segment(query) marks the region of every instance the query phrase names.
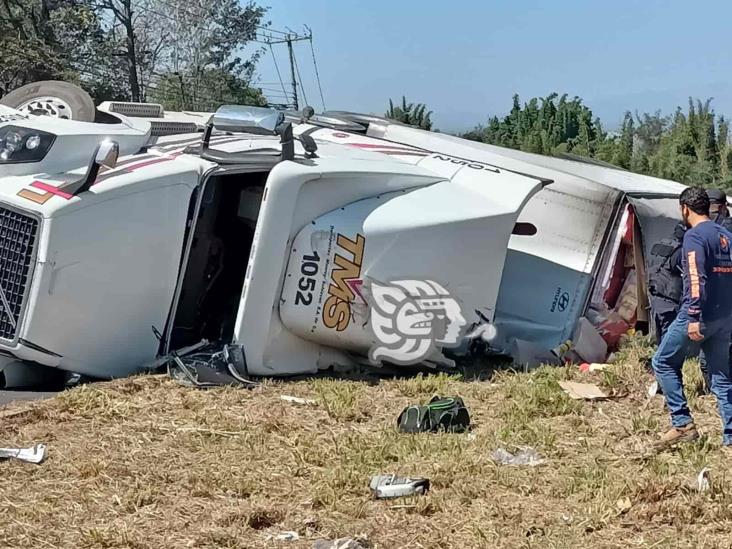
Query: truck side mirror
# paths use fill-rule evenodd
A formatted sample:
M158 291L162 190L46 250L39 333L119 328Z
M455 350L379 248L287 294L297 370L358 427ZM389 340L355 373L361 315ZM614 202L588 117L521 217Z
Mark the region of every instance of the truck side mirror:
M116 141L105 140L98 145L87 169L85 176L80 180L74 188L67 190L74 196L86 191L94 184L102 167L109 169L116 167L117 162L119 155L119 145Z
M99 144L96 150L94 164L98 166L99 168L104 167L108 169L113 169L116 165L119 155L119 146L117 142L106 140Z

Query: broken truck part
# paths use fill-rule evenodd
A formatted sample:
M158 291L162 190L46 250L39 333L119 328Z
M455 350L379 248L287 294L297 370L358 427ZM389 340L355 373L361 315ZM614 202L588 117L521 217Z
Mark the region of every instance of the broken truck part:
M24 461L29 463L38 464L42 463L46 456L46 445L40 443L27 448L0 448L0 460L7 459L15 459L20 461Z
M159 105L109 103L99 106L98 124L36 116L0 106L0 350L16 381L18 363L64 370L99 378L123 377L204 339L241 350L246 375L281 376L312 373L335 366L417 364L450 368L478 337L494 352L509 354L526 363L544 359L566 340L581 361L602 362L623 331L647 320L644 259L653 243L672 230L682 185L593 164L522 153L412 128L376 117L346 113L287 113L248 107L227 107L218 113L165 113Z

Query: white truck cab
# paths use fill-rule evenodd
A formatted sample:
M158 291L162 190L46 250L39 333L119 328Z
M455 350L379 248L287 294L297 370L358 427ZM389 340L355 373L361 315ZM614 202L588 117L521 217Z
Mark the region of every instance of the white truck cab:
M509 243L520 213L532 197L552 182L549 178L424 150L345 133L354 123L285 122L281 113L254 108L224 108L205 123L179 121L190 132L191 124L206 131L155 137L151 121L108 112L107 123L87 123L28 115L0 107L0 288L0 347L6 376L35 364L99 378L126 376L145 367L167 352L207 339L241 347L248 375L287 375L309 373L333 366L383 362L372 352L375 346L395 344L377 337L371 323L374 293L396 281L427 282L440 289L415 319L415 334L433 333L432 321L443 320L454 333L449 346L458 346L468 328L493 323ZM419 362L451 365L438 341ZM450 314L437 298L448 298L460 308Z
M649 324L645 257L654 243L673 231L682 184L632 173L593 161L539 156L421 130L375 116L347 112L297 113L227 105L215 113L166 113L160 105L106 102L97 108L96 121L62 120L0 106L0 385L18 384L62 370L102 378L123 376L157 364L179 349L189 349L204 340L239 351L247 375L282 376L309 373L336 366L373 365L451 367L454 357L477 349L509 355L520 365L567 359L556 352L572 339L570 360L602 361L625 330Z

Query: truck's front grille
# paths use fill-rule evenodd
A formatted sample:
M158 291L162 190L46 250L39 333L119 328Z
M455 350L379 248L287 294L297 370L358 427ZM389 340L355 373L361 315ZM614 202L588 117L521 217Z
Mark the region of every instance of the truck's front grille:
M11 340L15 339L18 326L33 268L33 260L38 228L38 220L34 218L0 205L0 339Z

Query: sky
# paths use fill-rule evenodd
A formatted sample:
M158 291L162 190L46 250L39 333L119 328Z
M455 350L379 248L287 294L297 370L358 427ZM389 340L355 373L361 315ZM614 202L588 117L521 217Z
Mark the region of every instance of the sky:
M732 116L732 0L606 0L453 0L445 3L432 0L260 0L259 4L270 7L267 17L273 29L303 31L304 24L311 28L326 108L383 114L390 98L425 103L434 113L435 126L442 131L467 130L497 114L509 111L514 92L523 100L555 92L580 96L609 129L617 128L626 110L671 113L679 105L687 105L689 96L714 99L713 106L718 113ZM295 44L295 52L308 103L322 111L309 43ZM282 92L272 58L268 50L258 66L259 82L274 95ZM286 45L272 47L286 87L290 89Z

